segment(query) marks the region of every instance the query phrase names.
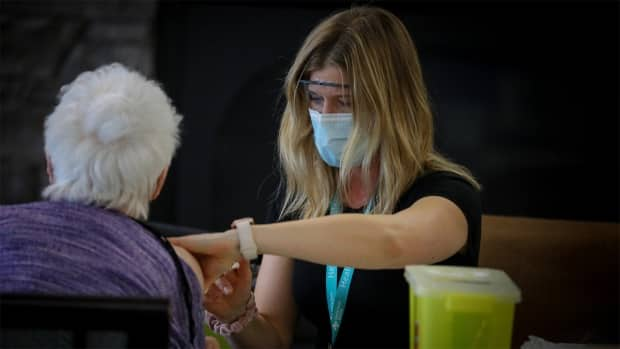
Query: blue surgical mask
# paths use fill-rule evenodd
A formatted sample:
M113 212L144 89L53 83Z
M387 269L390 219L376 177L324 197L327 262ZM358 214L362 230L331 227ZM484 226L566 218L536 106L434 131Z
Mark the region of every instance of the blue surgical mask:
M353 127L353 117L352 113L321 113L309 108L309 112L314 133L314 142L321 158L331 167L340 167L340 163L343 150Z

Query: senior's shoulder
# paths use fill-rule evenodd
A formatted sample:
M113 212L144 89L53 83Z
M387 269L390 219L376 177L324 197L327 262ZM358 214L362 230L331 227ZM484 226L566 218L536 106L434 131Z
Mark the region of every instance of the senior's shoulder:
M123 215L105 209L90 205L68 201L38 201L34 202L0 206L0 217L5 218L12 218L15 220L26 220L33 223L49 224L59 221L78 226L81 221L95 222L97 221L108 220L113 217L121 218Z
M4 205L0 205L0 224L8 224L11 222L16 222L22 220L26 220L31 222L35 222L44 219L44 217L59 213L63 211L59 206L58 203L47 201L38 201L34 202Z
M104 245L106 243L130 246L156 240L146 234L140 233L141 227L124 214L100 207L76 202L64 201L42 201L29 203L0 206L0 233L10 232L6 238L15 237L34 239L39 239L43 241L60 241L64 243L76 244L80 242ZM156 246L156 242L150 244Z

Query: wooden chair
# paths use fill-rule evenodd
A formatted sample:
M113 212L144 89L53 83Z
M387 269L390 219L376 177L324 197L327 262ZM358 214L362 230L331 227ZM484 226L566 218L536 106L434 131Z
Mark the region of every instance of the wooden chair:
M487 215L483 215L480 257L480 266L505 270L522 291L522 302L516 305L513 335L513 348L519 348L531 334L553 342L609 344L618 343L619 321L619 224L613 223L577 221Z

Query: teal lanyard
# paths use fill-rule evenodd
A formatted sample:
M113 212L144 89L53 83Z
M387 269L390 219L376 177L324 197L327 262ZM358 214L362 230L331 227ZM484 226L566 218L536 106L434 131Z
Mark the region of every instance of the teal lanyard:
M350 267L344 267L339 282L337 274L337 266L326 265L326 288L327 302L331 326L331 334L332 332L331 344L334 344L340 327L346 304L354 268ZM342 204L335 198L331 200L329 214L332 215L342 213ZM368 214L372 210L373 202L371 200L364 210L364 214Z

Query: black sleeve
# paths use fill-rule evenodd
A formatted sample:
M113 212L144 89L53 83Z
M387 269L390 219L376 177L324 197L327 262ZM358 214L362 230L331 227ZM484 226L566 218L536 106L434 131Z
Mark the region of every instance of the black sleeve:
M448 172L432 172L417 179L411 187L401 198L396 207L396 212L406 209L422 197L433 196L441 196L451 201L459 207L463 213L468 223L468 237L465 250L438 264L465 265L477 266L478 262L481 230L481 217L482 211L479 191L470 183L463 178L455 174Z

